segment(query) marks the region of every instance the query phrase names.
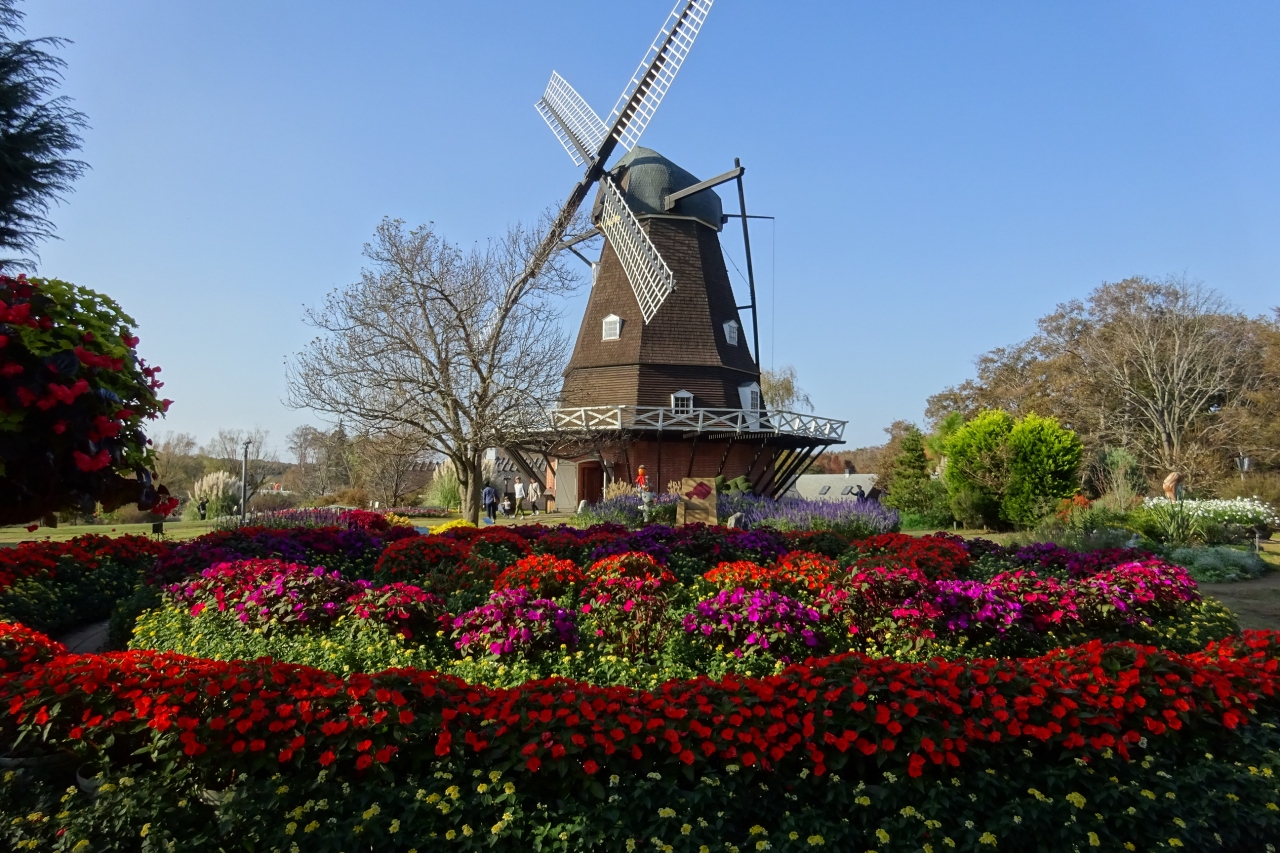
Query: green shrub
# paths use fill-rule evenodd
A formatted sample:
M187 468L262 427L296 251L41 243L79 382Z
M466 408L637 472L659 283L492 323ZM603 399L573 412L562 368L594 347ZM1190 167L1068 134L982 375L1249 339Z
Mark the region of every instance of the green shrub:
M981 413L950 436L945 444L947 459L944 475L954 515L967 522L979 519L984 526L992 527L1003 523L1025 528L1031 527L1051 512L1060 500L1072 496L1077 490L1082 447L1076 433L1061 427L1055 418L1045 418L1032 413L1016 421L1006 411L990 410Z
M1202 583L1218 583L1253 579L1262 575L1269 567L1258 555L1226 546L1207 547L1184 547L1174 550L1168 557L1169 561L1186 569L1193 578Z
M950 526L952 515L947 499L946 486L930 473L930 464L926 455L924 435L913 426L902 438L901 451L893 462L892 473L883 502L901 511L901 525L908 530Z
M991 410L981 413L951 435L945 444L947 460L943 475L951 500L953 514L968 525L975 520L986 526L997 526L1000 521L1001 498L1008 479L1008 437L1013 427L1013 418L1003 411Z

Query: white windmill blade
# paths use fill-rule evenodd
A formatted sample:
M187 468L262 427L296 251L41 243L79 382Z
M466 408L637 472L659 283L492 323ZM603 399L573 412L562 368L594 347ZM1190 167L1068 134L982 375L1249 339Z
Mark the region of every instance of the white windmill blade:
M601 180L603 208L598 225L618 257L636 296L646 324L651 320L663 302L674 289L674 275L646 234L610 176L606 174Z
M550 82L536 107L576 164L581 166L594 159L608 133L608 128L582 97L557 73L553 72Z
M614 137L628 151L636 144L678 72L710 10L713 0L679 0L652 44L615 106L608 122Z

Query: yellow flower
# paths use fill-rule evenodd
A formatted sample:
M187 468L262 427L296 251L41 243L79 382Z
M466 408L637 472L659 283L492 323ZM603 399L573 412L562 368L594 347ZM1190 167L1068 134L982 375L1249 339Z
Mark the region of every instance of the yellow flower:
M812 835L807 838L807 843L812 846L821 846L825 844L824 838L820 835Z
M460 790L458 786L454 785L447 788L445 792L446 795L455 800L459 798L460 794Z
M291 821L286 825L285 830L287 835L291 835L295 833L297 829L297 824Z
M692 827L691 825L686 823L681 826L680 830L683 835L688 835L691 833Z
M488 790L488 785L484 783L479 783L476 788L477 792L483 794Z
M753 825L749 830L749 835L754 835L768 833L762 826L758 825Z
M676 812L672 809L667 807L663 807L658 810L658 815L663 818L671 818L676 816Z
M313 820L304 827L304 832L309 833L314 831L319 828L319 823Z
M398 819L393 819L388 828L389 833L395 833L399 831L400 827L400 823Z
M871 802L870 798L864 795L859 797L855 799L855 803L864 806L869 806Z
M151 824L146 822L141 829L140 835L145 838L150 832Z
M362 813L363 819L368 820L380 813L380 808L376 803Z
M1148 798L1152 800L1156 800L1156 795L1151 791L1146 789L1140 791L1141 795Z
M1071 803L1077 808L1083 808L1086 802L1086 798L1077 792L1073 792L1066 795L1065 799Z
M473 834L473 830L468 824L464 824L462 828L462 832L464 836L469 837Z
M90 846L88 840L82 839L74 845L72 849L73 853L79 853L84 850Z
M448 840L453 840L457 834L455 830L449 829L445 834L445 838Z
M504 786L504 793L509 795L514 793L516 789L515 785L511 782L507 782Z
M888 843L890 839L889 835L886 831L879 827L875 832L877 839L882 843Z
M1280 810L1280 805L1278 805L1274 802L1269 802L1264 805L1269 810L1275 811Z
M1183 845L1179 838L1172 837L1168 839L1168 840L1171 847L1182 847Z
M1100 841L1099 837L1096 833L1092 831L1088 833L1088 839L1090 846L1100 846Z
M982 844L988 844L993 846L997 846L997 841L996 836L989 832L984 832L978 841Z

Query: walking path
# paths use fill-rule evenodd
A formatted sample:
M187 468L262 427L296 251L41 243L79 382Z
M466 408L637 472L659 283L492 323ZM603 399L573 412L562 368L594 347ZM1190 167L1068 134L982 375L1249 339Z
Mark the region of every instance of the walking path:
M108 637L108 621L104 621L85 626L70 632L59 639L67 648L70 652L78 654L94 653L102 651L106 648Z

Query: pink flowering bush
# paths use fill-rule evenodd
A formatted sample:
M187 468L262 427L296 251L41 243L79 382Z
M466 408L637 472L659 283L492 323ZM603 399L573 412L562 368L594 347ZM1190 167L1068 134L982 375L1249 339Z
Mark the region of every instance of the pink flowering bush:
M553 600L533 597L534 593L522 586L495 591L489 598L488 602L456 617L452 623L455 647L465 655L480 656L524 655L557 649L562 645L576 645L578 637L573 615Z
M198 617L207 610L228 615L244 625L267 633L283 630L323 631L344 616L387 623L408 635L434 625L444 613L442 599L405 583L375 588L369 581L343 579L338 571L272 559L256 559L215 564L191 580L169 586L166 591L172 600L187 607L191 616Z
M764 590L747 590L740 587L732 590L722 590L713 597L699 602L683 620L684 631L713 645L722 644L730 654L740 658L750 654L767 652L784 661L814 653L826 644L820 629L822 615L818 610L782 594Z

